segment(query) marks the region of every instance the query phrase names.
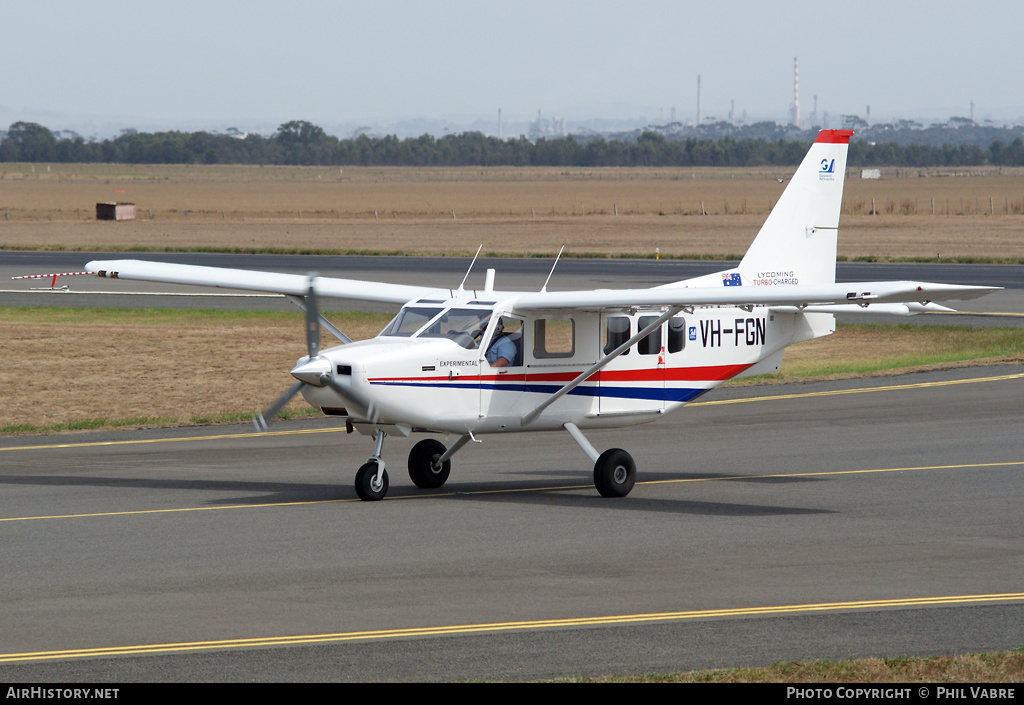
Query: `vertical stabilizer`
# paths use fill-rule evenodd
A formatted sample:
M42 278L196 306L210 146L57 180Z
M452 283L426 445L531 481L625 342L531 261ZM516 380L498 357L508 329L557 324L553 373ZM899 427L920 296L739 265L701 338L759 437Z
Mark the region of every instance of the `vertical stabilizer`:
M742 278L742 285L822 284L835 282L835 266L838 228L849 140L853 132L849 130L824 130L821 131L737 268Z

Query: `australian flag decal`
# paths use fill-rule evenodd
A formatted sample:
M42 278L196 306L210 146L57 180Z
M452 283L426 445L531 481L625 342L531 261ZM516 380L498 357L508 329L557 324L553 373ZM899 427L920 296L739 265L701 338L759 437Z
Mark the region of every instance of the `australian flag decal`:
M724 286L742 286L741 275L738 273L723 273L722 276Z

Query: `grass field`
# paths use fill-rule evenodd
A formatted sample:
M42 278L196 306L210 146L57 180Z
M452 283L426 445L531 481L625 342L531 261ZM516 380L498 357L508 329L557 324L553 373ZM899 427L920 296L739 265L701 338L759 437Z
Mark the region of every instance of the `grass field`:
M0 247L98 249L146 248L452 254L473 253L481 242L489 254L549 254L565 243L569 255L632 256L742 255L784 188L794 168L702 169L656 168L362 168L211 166L43 165L0 165ZM881 180L863 180L851 169L846 185L838 253L845 258L896 258L1024 261L1024 169L885 170ZM139 213L135 222L95 222L95 202L135 202Z
M821 660L795 663L781 663L759 668L726 669L680 673L653 673L637 677L579 678L563 679L557 682L703 683L873 683L945 683L951 688L960 683L996 683L1009 684L1020 683L1024 673L1024 650L1019 649L1015 651L921 658L871 658L836 661Z

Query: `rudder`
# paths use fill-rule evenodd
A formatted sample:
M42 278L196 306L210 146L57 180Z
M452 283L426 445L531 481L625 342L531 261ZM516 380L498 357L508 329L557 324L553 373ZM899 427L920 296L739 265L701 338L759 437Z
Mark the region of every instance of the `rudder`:
M827 284L835 282L835 267L837 247L837 236L849 142L852 130L822 130L808 152L737 268L745 285Z

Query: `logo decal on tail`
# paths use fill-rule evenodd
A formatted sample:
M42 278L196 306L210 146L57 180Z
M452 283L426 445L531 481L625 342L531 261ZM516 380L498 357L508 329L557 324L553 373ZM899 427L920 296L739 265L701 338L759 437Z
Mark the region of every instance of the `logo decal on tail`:
M722 276L724 286L742 286L741 273L733 272L731 273L723 273Z

